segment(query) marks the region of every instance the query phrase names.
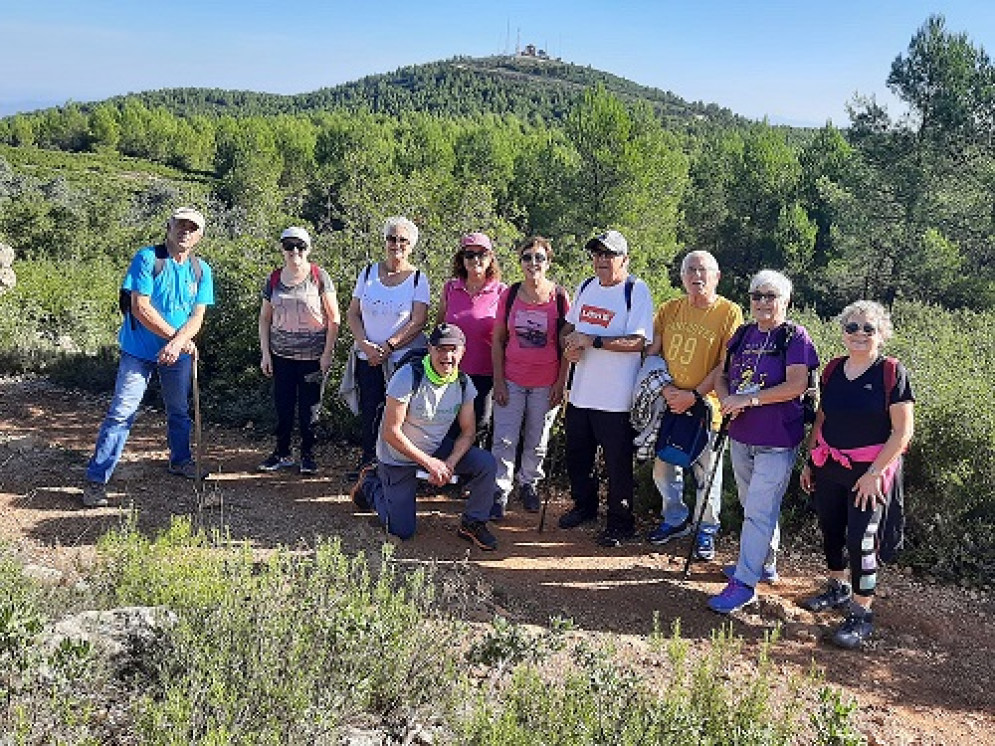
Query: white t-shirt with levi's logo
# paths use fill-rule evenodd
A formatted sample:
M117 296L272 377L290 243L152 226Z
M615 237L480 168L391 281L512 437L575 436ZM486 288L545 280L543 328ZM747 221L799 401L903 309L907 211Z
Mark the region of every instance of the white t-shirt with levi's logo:
M566 320L574 325L576 330L592 336L615 337L639 334L648 342L652 342L654 306L650 290L642 280L635 279L632 289L630 310L626 306L624 281L608 287L602 286L597 279L592 279L583 290L578 286L574 301L566 315ZM639 352L619 352L603 349L587 348L576 365L569 400L573 406L615 412L629 412L631 398L642 360Z

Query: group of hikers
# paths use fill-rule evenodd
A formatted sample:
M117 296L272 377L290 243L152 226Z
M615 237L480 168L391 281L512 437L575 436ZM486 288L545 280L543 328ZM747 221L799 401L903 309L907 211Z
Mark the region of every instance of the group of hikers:
M611 229L586 242L594 272L570 294L549 277L554 247L543 237L530 237L516 248L523 280L505 285L490 237L478 231L461 238L433 320L429 322L430 280L410 260L420 234L414 222L397 215L383 224L383 258L360 269L345 315L354 340L339 391L361 420L361 450L351 495L358 506L375 511L387 532L405 540L415 535L419 483L441 487L456 481L466 501L457 533L481 549L494 550L498 542L487 524L503 520L513 495L525 511L537 512L550 429L565 402L566 468L573 505L557 522L566 531L598 519L600 470L607 483L607 511L597 542L611 549L634 539L634 458L653 455L653 480L663 501L659 525L644 538L657 546L691 534L695 559L714 560L720 523L723 445L727 439L743 518L737 561L723 568L729 582L707 605L724 615L756 602L758 584L777 582L778 518L799 449L806 453L799 484L812 495L823 537L829 582L802 605L811 611L840 610L844 616L832 639L842 647L857 648L871 636L879 560L887 560L901 542L902 456L912 436L914 399L906 368L882 352L893 331L888 311L878 303L859 299L838 316L846 356L828 361L818 379L818 409L806 401L821 363L806 328L786 318L793 286L785 274L765 268L750 279L748 324L739 305L717 294L720 271L713 254L691 250L679 268L685 293L655 308L647 283L629 273L629 245L622 233ZM151 374L158 370L167 416L170 472L191 479L202 474L190 451L189 401L197 335L214 296L211 267L193 253L206 228L202 213L184 206L169 216L164 244L138 250L122 283L121 357L114 395L87 468L83 505L107 506L106 485L115 469ZM289 227L280 236L283 265L262 281L259 329L262 373L272 378L277 421L275 450L258 466L263 471L297 468L302 475L316 473L314 426L342 319L330 276L311 260L312 240L305 228ZM705 410L704 444L689 463L652 454L662 421ZM684 500L684 472L693 476L697 496L694 514ZM292 452L295 417L300 439L298 460ZM806 440L806 409L815 415Z

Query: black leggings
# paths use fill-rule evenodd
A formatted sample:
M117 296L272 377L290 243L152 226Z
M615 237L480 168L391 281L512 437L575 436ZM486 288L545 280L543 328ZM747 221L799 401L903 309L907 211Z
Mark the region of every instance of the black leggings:
M823 545L828 568L836 572L845 571L849 565L853 593L860 596L873 596L877 585L879 532L885 511L885 505L879 505L872 510L862 510L856 507L853 483L866 470L867 464L855 464L854 474L846 475L855 478L844 483L833 478L834 468L813 468L815 482L815 503L823 536Z

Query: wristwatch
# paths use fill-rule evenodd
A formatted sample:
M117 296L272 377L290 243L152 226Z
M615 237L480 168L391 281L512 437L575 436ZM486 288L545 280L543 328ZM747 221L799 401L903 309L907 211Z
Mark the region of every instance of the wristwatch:
M601 349L603 348L603 338L600 336L595 336L592 342L592 345L594 348Z
M750 406L753 407L757 407L761 404L759 399L758 396L754 395L750 397Z

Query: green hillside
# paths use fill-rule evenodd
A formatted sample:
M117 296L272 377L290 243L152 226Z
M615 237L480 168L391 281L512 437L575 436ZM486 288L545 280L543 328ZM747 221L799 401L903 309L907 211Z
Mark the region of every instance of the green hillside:
M582 90L598 83L626 102L645 101L668 125L704 121L722 125L743 124L746 120L714 104L690 103L668 91L643 86L616 75L562 61L542 58L496 56L483 58L459 57L444 61L404 67L390 73L368 76L353 82L294 95L200 88L172 88L111 98L109 103L122 104L129 99L138 99L149 107L162 106L175 114L191 116L299 114L339 109L396 115L412 110L449 116L498 115L513 114L527 121L561 121Z

